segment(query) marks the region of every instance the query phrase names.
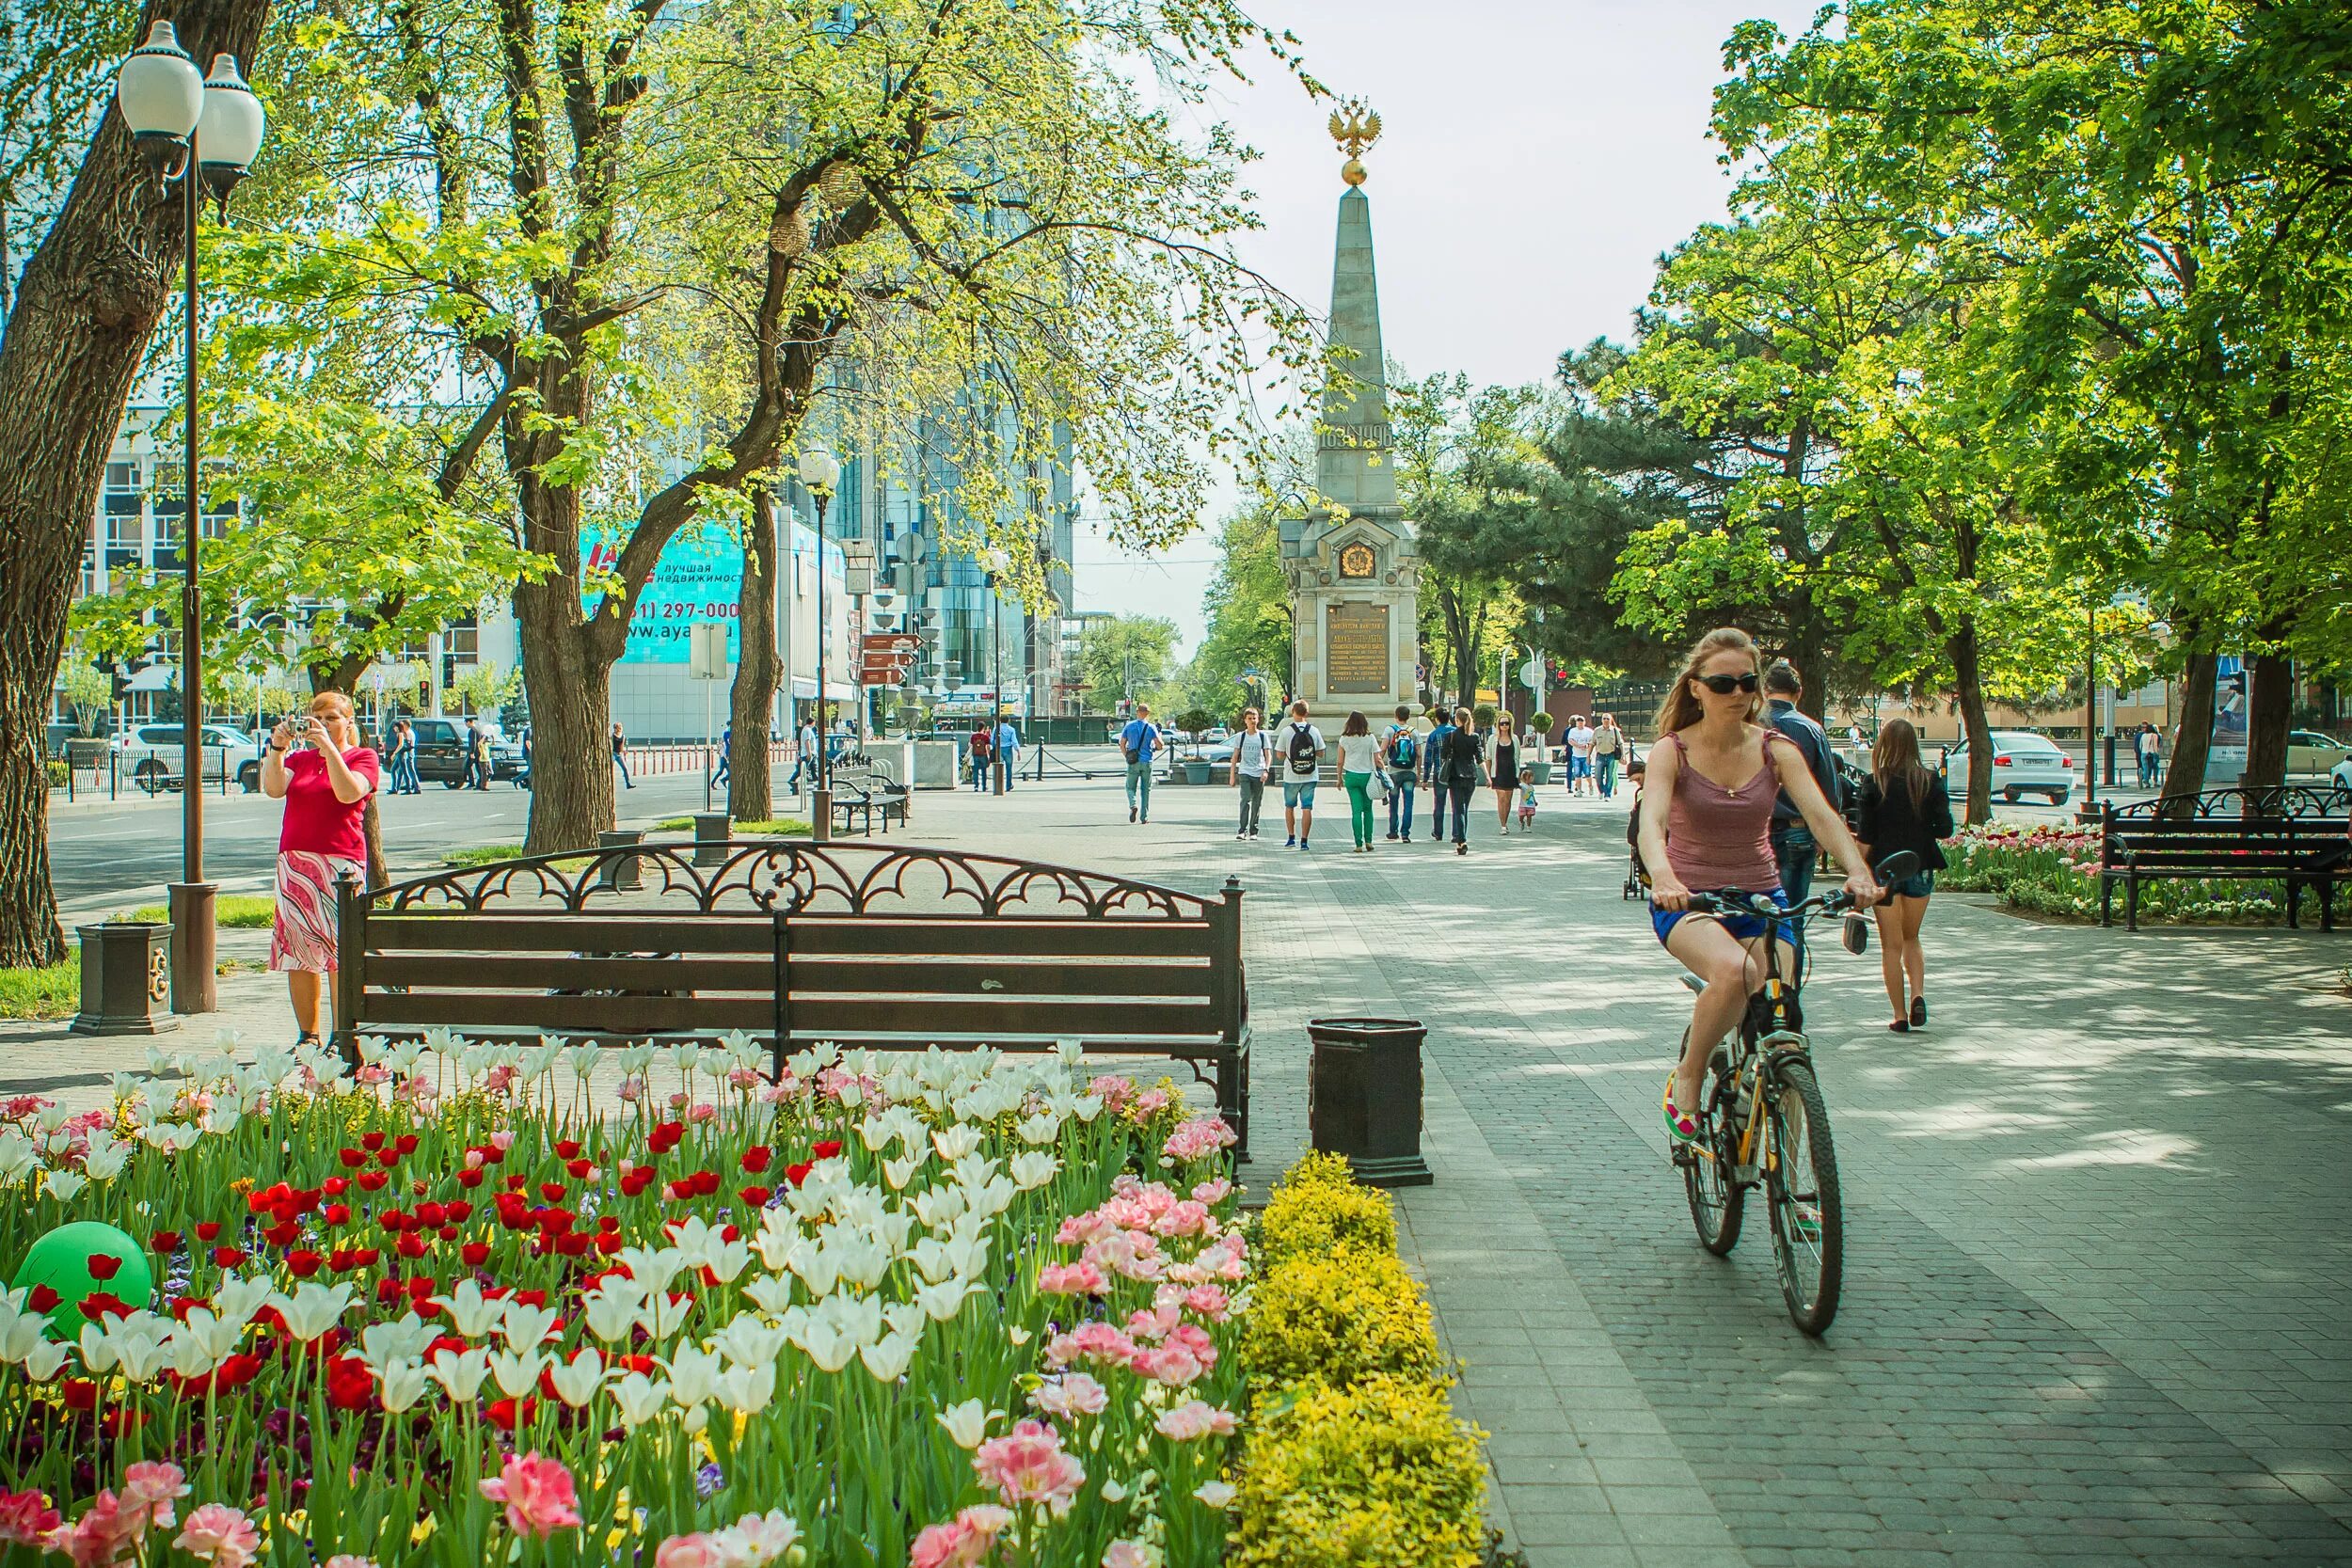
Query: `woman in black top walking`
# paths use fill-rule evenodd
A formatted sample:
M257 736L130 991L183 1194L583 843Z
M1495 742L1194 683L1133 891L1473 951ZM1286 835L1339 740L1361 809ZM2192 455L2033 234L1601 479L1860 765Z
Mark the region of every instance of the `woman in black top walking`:
M1896 852L1908 851L1918 856L1918 873L1889 886L1887 895L1873 911L1879 928L1883 981L1895 1016L1888 1028L1898 1033L1926 1026L1929 1014L1924 996L1924 956L1918 938L1936 872L1947 864L1938 842L1953 833L1954 826L1944 781L1922 764L1916 731L1910 721L1899 718L1884 724L1872 753L1873 771L1861 787L1857 835L1872 868Z
M1438 783L1453 804L1454 840L1457 854L1467 854L1467 805L1476 786L1479 767L1485 755L1486 737L1475 731L1472 710L1463 706L1455 711L1454 728L1445 736Z
M1492 734L1490 783L1495 795L1498 814L1499 834L1508 834L1513 799L1519 786L1518 747L1512 716L1505 710L1497 714Z

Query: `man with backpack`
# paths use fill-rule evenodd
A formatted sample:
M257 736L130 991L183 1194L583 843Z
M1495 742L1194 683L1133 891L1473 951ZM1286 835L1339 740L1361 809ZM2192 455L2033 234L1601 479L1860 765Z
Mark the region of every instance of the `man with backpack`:
M1120 742L1126 766L1126 789L1131 823L1148 822L1152 767L1161 740L1158 729L1151 721L1149 704L1137 703L1135 710L1136 716L1121 730Z
M1290 716L1277 731L1275 743L1278 755L1281 757L1286 835L1285 849L1295 846L1302 851L1308 851L1315 787L1320 773L1320 757L1326 748L1325 738L1309 719L1309 705L1303 699L1293 703Z
M1451 715L1441 707L1433 710L1434 726L1422 740L1422 781L1432 790L1433 825L1431 842L1444 841L1448 797L1441 772L1447 744L1454 727Z
M1409 840L1412 823L1414 792L1418 770L1420 741L1411 727L1411 709L1400 705L1394 711L1394 721L1383 735L1382 754L1391 787L1388 793L1389 829L1386 836L1389 841ZM1400 829L1400 800L1403 806Z

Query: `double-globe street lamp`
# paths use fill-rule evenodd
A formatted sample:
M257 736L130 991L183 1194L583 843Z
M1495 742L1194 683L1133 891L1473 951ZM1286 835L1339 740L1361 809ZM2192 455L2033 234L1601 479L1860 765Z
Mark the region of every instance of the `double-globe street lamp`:
M813 496L817 518L818 550L817 612L818 653L817 669L816 726L818 740L816 782L812 796L812 837L815 842L830 842L832 800L829 767L830 727L827 719L829 626L826 618L826 515L831 497L839 483L841 469L838 460L824 447L806 449L799 457L798 473L802 483Z
M1009 786L1007 765L1003 758L1000 643L1001 610L997 587L1009 567L1009 554L1001 547L990 547L979 557L988 604L991 639L991 681L992 705L990 734L993 794L1002 796Z
M215 1010L214 887L203 879L201 760L202 634L199 591L200 512L198 372L199 217L201 194L211 194L225 215L228 198L256 157L265 131L265 113L227 52L215 55L209 75L202 75L167 22L156 22L148 38L118 69L116 103L152 177L167 187L176 181L181 186L184 236L185 399L185 488L183 525L183 584L182 616L183 879L168 889L172 926L171 1006L177 1013L199 1013Z

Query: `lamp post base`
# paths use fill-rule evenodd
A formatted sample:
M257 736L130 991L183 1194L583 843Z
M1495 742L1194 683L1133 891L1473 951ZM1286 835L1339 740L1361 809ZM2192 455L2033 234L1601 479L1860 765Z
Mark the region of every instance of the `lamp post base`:
M830 842L832 834L832 793L829 788L818 787L812 791L811 800L812 817L811 826L813 841L820 843Z
M177 1014L209 1013L217 1010L215 917L216 884L204 882L168 884L168 905L172 932L170 940L170 1009Z

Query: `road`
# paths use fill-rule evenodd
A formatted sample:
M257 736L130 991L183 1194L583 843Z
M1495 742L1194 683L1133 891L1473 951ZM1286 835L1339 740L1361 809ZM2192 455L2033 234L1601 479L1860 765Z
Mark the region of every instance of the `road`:
M48 836L56 895L69 918L101 914L139 901L160 901L167 884L179 879L182 863L181 800L172 795L154 800L88 802L52 809ZM502 782L485 791L451 790L428 784L421 795L385 798L382 815L386 856L394 869L429 866L447 848L521 841L527 828L530 795ZM270 886L283 806L264 797L233 792L204 797L206 874L226 892L261 892ZM620 796L623 826L640 826L703 808L700 773L649 777Z

